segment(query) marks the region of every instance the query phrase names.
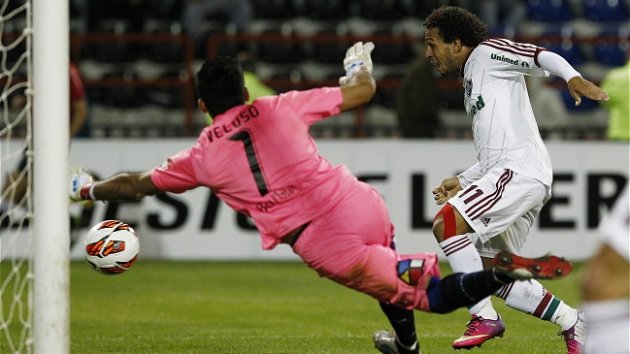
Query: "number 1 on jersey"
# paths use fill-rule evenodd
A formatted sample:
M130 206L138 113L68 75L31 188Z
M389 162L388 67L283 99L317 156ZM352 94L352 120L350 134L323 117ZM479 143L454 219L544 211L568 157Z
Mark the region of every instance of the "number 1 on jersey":
M259 161L256 155L251 136L248 131L240 131L229 138L230 140L235 141L242 141L244 145L248 163L255 180L257 188L261 196L265 196L269 191L265 180L261 170Z

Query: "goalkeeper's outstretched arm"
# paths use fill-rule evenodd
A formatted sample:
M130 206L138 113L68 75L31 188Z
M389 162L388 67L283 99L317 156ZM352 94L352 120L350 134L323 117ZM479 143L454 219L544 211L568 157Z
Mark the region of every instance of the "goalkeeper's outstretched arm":
M343 63L345 75L339 79L343 100L340 106L340 111L345 111L351 109L369 102L375 93L376 89L376 84L372 75L373 65L371 58L371 53L374 49L374 45L371 41L366 43L360 42L355 42L347 51Z
M120 173L102 181L93 182L91 176L84 171L73 172L70 194L70 198L75 201L86 200L120 201L123 200L139 200L149 195L153 195L161 191L153 184L150 176L152 171L148 171L137 173Z
M343 101L340 107L340 111L345 111L367 103L369 102L375 93L376 89L376 84L374 79L371 74L366 70L360 70L349 79L348 82L341 86L342 90Z

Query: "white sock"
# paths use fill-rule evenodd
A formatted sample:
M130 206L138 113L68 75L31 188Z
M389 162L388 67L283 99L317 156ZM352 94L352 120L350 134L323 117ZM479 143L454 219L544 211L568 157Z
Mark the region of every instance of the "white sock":
M535 280L530 280L526 281L519 281L507 284L497 292L498 296L505 299L507 306L557 324L564 330L571 328L577 322L578 316L578 311L567 305L561 300L545 289L542 284Z
M469 273L483 270L483 265L479 253L472 243L468 236L466 234L450 237L438 244L446 256L453 271L457 273ZM486 297L468 309L471 314L480 316L489 319L495 319L499 316L492 306L490 297Z
M551 321L556 324L560 326L562 330L566 330L572 327L577 323L578 319L578 310L573 308L560 300L560 305L555 313L552 317Z
M582 307L585 317L587 333L584 353L630 354L630 299L616 299L612 300L585 302Z

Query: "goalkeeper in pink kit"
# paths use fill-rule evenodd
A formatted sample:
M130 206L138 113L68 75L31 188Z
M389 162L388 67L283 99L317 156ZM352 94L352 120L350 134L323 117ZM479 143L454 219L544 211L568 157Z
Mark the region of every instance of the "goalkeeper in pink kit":
M380 351L387 353L419 353L412 310L445 313L476 302L516 279L553 278L569 273L571 264L553 256L536 259L523 258L504 253L497 256L495 269L468 274L454 274L440 279L436 253L422 253L403 255L395 252L393 227L384 201L373 187L358 180L343 165L334 166L319 154L313 139L309 133L309 127L318 121L369 102L376 89L370 56L374 44L358 42L348 50L344 63L346 75L340 79L340 87L325 87L261 98L248 105L241 67L236 60L228 57L219 57L206 61L195 77L199 109L215 118L213 123L205 128L193 146L170 157L159 167L140 173L122 173L95 183L84 170L73 171L70 196L74 200L133 200L161 192L179 193L201 186L206 187L233 209L252 217L261 235L262 248L270 250L280 244L288 244L303 261L320 275L378 299L396 334L389 342L378 341Z

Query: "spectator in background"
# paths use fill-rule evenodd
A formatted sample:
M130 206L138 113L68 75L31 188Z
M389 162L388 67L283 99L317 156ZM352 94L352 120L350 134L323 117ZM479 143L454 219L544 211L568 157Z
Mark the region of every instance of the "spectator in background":
M70 131L70 137L76 136L86 124L88 112L84 85L82 77L77 67L74 63L70 63L69 71L70 103L70 121L69 125ZM27 181L22 172L30 162L26 150L16 169L10 173L6 180L8 183L3 186L2 191L3 202L9 202L15 204L19 203L24 198L27 188ZM12 107L23 107L26 103L26 96L22 95L17 95L11 102ZM6 207L6 204L1 207Z
M438 91L436 89L436 83L433 68L430 62L419 54L409 66L397 94L396 106L399 125L401 135L406 138L431 138L435 137L440 125L439 116Z
M215 16L217 15L226 17L228 23L233 24L239 32L247 32L252 18L252 6L248 0L186 0L183 7L182 21L184 29L192 37L196 44L198 49L203 46L203 42L205 35L203 24L205 18L211 15Z
M602 105L609 111L609 123L607 133L608 140L630 141L630 49L627 53L627 62L623 67L612 69L605 77L602 82L602 88L609 94L610 100Z
M88 121L88 108L85 88L84 85L84 81L77 65L71 62L69 67L70 85L69 83L70 91L70 137L85 136L89 136L89 131L84 130L89 126Z

